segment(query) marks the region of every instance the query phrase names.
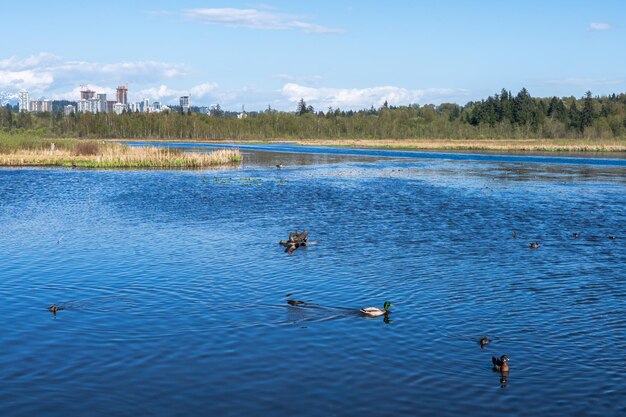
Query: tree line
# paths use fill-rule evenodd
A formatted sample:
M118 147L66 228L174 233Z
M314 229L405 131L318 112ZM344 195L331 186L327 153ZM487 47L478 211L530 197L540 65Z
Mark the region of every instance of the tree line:
M594 96L589 91L581 98L567 97L535 98L524 88L515 95L504 89L499 93L479 101L472 101L463 106L453 103L445 103L438 105L419 105L393 106L385 102L381 107L347 111L331 108L316 110L302 99L298 104L295 112L282 112L269 108L264 111L247 113L245 118L236 118L236 112L215 111L210 115L194 112L182 113L175 110L159 113L82 113L66 115L59 111L40 113L20 113L10 106L0 107L0 130L7 132L30 132L51 137L201 139L324 139L360 138L373 139L397 139L420 138L428 139L533 138L572 138L609 139L626 137L626 94L614 94L607 96Z

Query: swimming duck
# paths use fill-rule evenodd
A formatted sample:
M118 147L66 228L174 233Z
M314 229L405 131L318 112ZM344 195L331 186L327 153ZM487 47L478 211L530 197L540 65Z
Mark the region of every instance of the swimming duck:
M530 248L532 249L536 249L540 247L540 243L538 242L531 242L529 245Z
M578 238L580 237L580 233L575 232L574 234L573 232L573 237L577 239Z
M613 240L617 239L617 236L613 235L611 235L610 234L609 239Z
M305 244L299 243L295 242L297 243L290 243L286 246L285 253L291 254L297 249L302 246L305 246Z
M382 309L375 307L371 307L363 308L359 310L362 314L368 317L376 317L390 313L389 308L390 307L394 305L390 302L386 300Z
M54 304L48 308L49 311L53 313L55 313L59 310L58 306L55 305L57 304Z
M495 357L492 357L493 368L495 371L499 371L503 373L509 371L509 359L507 355L502 355L499 360Z
M491 342L491 340L486 337L482 337L479 342L481 348L485 348L483 347Z
M517 238L517 234L515 230L512 234L512 236L515 240Z
M281 169L283 168L283 165L281 164L276 164L276 168Z
M288 301L287 299L287 303L292 306L297 306L305 304L305 302L304 301L296 300L289 299Z

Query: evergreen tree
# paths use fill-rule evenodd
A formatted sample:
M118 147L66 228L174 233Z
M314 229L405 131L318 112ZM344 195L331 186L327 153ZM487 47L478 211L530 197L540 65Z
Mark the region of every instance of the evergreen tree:
M547 111L547 115L554 120L555 119L564 122L567 117L567 110L562 100L556 97L553 97L550 102Z
M522 87L522 89L514 99L513 102L513 121L520 125L525 125L531 122L533 115L534 103L530 95L526 89Z
M297 107L296 112L298 115L302 115L306 113L307 113L307 107L306 103L302 97L301 99L298 103Z
M580 118L580 113L577 108L576 103L574 100L572 104L570 107L568 114L569 122L569 126L574 129L579 130L583 130L581 129Z
M592 126L593 122L594 114L593 110L592 93L589 91L587 91L584 100L583 108L581 112L580 119L580 126L581 132L586 127Z

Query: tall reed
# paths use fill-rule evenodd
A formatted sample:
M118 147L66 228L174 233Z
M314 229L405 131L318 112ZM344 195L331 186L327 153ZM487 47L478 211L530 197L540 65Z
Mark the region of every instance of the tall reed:
M243 159L238 149L222 149L209 153L186 153L173 149L148 146L140 147L134 147L108 142L70 139L56 140L8 135L0 136L0 165L11 166L70 166L104 168L128 168L135 167L158 168L198 168L211 166L235 164Z

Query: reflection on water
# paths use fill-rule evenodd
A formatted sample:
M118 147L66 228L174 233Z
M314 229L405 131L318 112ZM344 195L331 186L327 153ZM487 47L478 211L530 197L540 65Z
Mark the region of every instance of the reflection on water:
M141 171L37 169L0 169L0 297L3 301L0 407L1 416L60 415L343 415L461 415L472 409L478 415L593 415L619 415L626 410L623 376L626 316L625 304L626 228L626 166L617 164L538 163L534 161L431 158L373 154L365 155L278 153L245 149L246 161L242 169L218 171ZM294 230L306 229L317 244L286 254L277 242ZM381 306L385 300L394 300L393 314L371 319L362 318L360 307ZM491 357L506 354L512 358L510 374L492 371ZM56 317L46 310L56 303Z

